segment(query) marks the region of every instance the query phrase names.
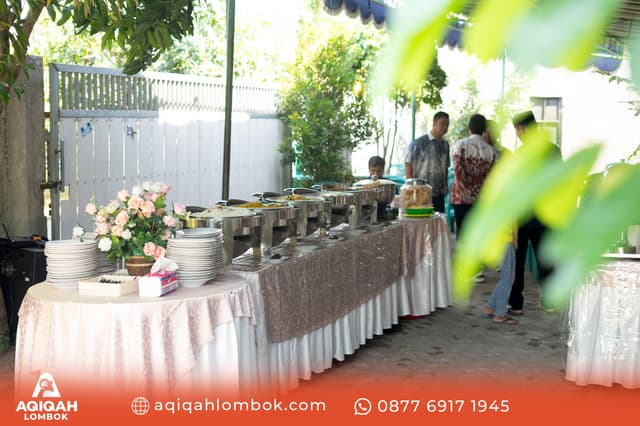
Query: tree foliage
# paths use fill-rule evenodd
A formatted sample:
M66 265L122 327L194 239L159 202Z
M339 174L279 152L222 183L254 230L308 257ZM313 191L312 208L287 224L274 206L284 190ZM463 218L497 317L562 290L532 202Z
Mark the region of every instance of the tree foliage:
M626 228L640 218L640 197L634 196L640 186L640 165L617 168L604 179L585 185L599 152L599 146L587 148L562 161L550 161L540 142L544 136L539 134L513 155L501 159L487 180L477 203L469 215L459 240L454 260L454 292L459 297L469 297L473 283L471 279L482 264L495 265L499 262L504 246L503 234L513 222L521 222L534 213L552 229L541 246L543 259L556 266L546 285L549 302L559 306L566 302L572 289L602 260L601 256ZM417 83L428 68L435 54L436 45L444 36L450 15L471 9L469 19L473 24L465 35L466 49L485 61L500 57L506 48L511 60L524 70L532 69L535 65L560 66L577 69L585 66L617 8L622 4L622 0L565 0L552 2L485 0L476 2L468 0L448 0L437 2L411 0L403 6L392 28L393 34L382 79L385 87L394 87L399 81ZM632 75L636 88L640 87L640 44L639 37L629 41ZM579 197L591 201L578 209L575 201Z
M392 108L387 121L382 117L378 118L379 127L376 133L378 142L382 147L380 155L384 158L388 169L391 165L392 161L399 137L399 130L400 123L405 115L411 110L413 100L415 100L417 110L424 106L434 109L438 109L442 104L441 90L447 86L447 74L440 66L436 57L423 80L413 87L403 85L389 90L380 103L384 105L387 98L391 101Z
M29 40L36 22L44 10L60 25L70 20L78 32L86 31L91 35L102 34L102 47L106 49L116 45L120 48L124 57L123 68L124 73L132 74L145 69L163 53L172 47L177 40L193 32L193 13L195 0L39 0L22 1L4 0L0 4L0 107L7 102L11 91L20 90L14 84L20 72L25 72L25 60L29 44Z
M366 97L366 82L374 52L372 47L364 36L360 35L351 37L340 35L331 39L308 59L300 55L293 71L293 79L291 85L283 90L280 111L283 122L290 128L290 135L282 142L280 151L285 155L285 161L298 163L301 170L310 182L325 181L347 182L352 180L351 169L345 158L345 154L370 137L374 125Z

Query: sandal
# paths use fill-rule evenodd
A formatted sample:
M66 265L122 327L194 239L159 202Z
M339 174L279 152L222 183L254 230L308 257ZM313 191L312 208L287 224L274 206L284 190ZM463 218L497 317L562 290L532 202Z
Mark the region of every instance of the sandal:
M493 322L499 324L517 325L518 323L518 321L511 317L507 316L506 316L499 319L495 319L498 317L494 317Z
M483 317L488 318L493 318L495 315L495 310L488 308L484 307L482 313Z
M517 310L510 309L509 308L508 313L515 316L523 316L524 314L524 313L523 309Z

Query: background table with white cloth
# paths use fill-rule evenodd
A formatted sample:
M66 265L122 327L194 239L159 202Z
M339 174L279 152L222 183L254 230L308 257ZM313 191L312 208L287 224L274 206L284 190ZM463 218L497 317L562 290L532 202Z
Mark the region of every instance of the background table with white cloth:
M566 379L581 385L595 384L607 386L611 386L616 383L628 388L640 388L640 260L618 260L605 263L589 275L585 282L575 291L570 304L568 323L568 345Z

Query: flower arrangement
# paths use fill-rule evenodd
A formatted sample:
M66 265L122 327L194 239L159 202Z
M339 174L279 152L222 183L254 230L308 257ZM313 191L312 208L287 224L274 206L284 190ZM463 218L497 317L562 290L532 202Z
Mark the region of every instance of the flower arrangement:
M84 211L93 217L99 250L107 252L107 256L111 261L115 261L132 256L144 256L148 260L157 259L164 256L167 242L170 236L174 235L178 223L178 219L186 216L186 210L183 204L173 203L174 212L173 216L167 213L165 203L166 195L171 187L165 183L144 182L141 186L134 186L130 194L125 188L117 193L117 198L111 201L106 206L96 207L95 196L86 206Z

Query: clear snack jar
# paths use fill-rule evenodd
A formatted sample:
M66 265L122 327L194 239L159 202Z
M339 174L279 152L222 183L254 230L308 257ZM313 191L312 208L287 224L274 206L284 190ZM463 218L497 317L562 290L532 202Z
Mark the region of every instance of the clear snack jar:
M427 184L425 179L417 178L409 179L402 186L400 190L400 207L404 209L411 208L424 208L432 206L432 187L428 184Z

